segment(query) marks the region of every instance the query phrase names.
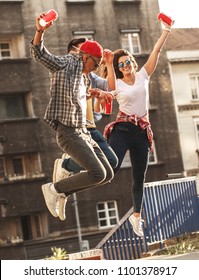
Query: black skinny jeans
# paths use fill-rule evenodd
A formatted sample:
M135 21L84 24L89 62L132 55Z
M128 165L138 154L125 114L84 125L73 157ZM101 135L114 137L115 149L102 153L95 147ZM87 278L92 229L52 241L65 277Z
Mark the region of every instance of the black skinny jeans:
M143 196L143 190L146 172L148 164L149 148L149 142L147 136L146 130L142 130L140 127L133 124L129 122L120 122L116 123L108 140L109 145L111 146L117 156L119 161L118 166L114 170L115 174L119 170L127 150L129 150L130 154L130 158L132 167L132 175L133 179L132 186L132 196L134 211L140 213L142 204Z

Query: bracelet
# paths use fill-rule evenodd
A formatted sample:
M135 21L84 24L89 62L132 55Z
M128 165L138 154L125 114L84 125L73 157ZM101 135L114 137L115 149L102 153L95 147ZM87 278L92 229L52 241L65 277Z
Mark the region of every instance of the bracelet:
M36 31L40 33L40 32L43 33L43 30L40 30L36 29Z
M169 32L171 32L171 28L165 28L163 29Z

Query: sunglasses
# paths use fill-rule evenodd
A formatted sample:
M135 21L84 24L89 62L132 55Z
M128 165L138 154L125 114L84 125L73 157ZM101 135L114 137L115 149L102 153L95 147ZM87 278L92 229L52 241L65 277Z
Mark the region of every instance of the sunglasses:
M118 63L118 68L123 68L124 66L124 62L126 66L127 64L127 66L131 64L131 61L130 60L126 60L123 62Z
M95 64L95 68L93 69L96 69L100 67L101 66L100 63L97 62L95 58L91 55L88 56L93 60L93 61Z

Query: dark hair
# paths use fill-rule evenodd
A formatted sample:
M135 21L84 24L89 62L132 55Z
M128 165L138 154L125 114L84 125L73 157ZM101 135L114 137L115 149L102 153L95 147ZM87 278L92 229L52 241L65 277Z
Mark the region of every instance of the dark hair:
M113 52L114 53L114 57L113 64L117 80L118 78L121 79L123 78L123 75L121 71L119 70L118 65L118 61L120 57L125 56L129 56L130 59L134 66L135 72L138 68L137 62L136 62L134 57L133 56L129 51L122 49L118 49ZM107 77L107 69L105 66L104 70L103 74L102 74L104 78Z
M77 47L78 45L87 41L89 39L86 37L77 37L79 38L75 38L71 40L68 44L67 49L68 49L68 53L73 50L74 50L73 46Z

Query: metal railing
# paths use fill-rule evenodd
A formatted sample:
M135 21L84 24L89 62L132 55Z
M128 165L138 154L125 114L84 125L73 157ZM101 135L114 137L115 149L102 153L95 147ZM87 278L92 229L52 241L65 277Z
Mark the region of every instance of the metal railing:
M143 254L149 252L149 246L155 243L160 248L162 248L165 240L179 236L199 230L199 202L196 183L196 177L187 177L189 178L176 179L150 183L146 183L144 189L144 195L142 211L142 217L144 221L144 237L142 238L138 237L133 231L128 219L133 212L133 208L131 208L119 222L105 237L96 247L103 250L104 258L111 260L129 260L141 258Z

